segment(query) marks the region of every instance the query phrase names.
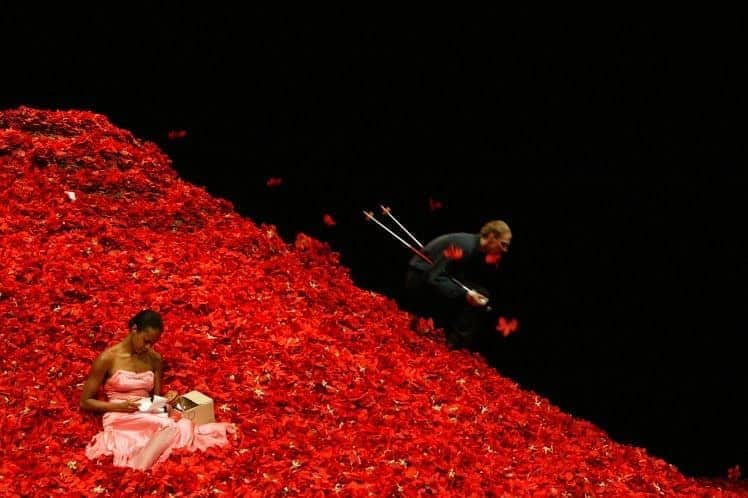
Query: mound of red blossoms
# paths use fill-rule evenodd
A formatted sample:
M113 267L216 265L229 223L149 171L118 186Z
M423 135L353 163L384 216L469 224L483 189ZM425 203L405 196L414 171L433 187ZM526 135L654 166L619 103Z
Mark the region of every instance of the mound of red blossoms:
M112 125L105 117L87 112L51 112L23 108L0 113L0 408L0 496L513 496L748 496L738 481L714 483L686 478L674 467L638 448L615 443L600 428L564 413L548 401L501 376L479 356L445 349L441 330L432 330L426 320L411 331L410 317L386 297L356 287L329 246L302 234L290 245L270 226L260 226L234 213L231 204L179 179L158 147ZM196 453L178 452L146 473L113 467L110 457L91 462L83 455L86 444L101 428L100 416L81 412L78 400L92 361L101 351L125 337L127 320L144 307L159 310L165 318L165 332L157 348L167 362L163 389L198 390L214 398L217 420L235 423L237 431L229 446Z

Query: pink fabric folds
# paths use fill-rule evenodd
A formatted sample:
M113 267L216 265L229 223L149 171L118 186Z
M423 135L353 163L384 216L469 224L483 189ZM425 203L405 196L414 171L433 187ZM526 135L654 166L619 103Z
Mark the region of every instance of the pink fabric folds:
M166 460L174 448L185 448L191 451L202 450L214 446L223 446L228 443L227 432L233 432L229 423L210 423L197 426L191 421L186 419L175 421L164 414L107 412L103 416L103 431L94 436L86 449L86 456L90 459L112 455L114 466L123 466L141 470L146 470L156 463ZM151 371L137 373L119 369L106 383L104 387L109 401L119 401L133 398L137 399L148 396L153 387L154 375Z

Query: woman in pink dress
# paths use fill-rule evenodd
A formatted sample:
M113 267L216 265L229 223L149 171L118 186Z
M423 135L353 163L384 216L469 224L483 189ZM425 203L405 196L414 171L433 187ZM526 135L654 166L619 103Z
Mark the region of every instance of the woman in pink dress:
M160 314L150 310L143 310L129 321L129 334L124 340L103 352L94 362L89 376L85 383L80 403L82 409L97 412L103 412L103 431L97 434L86 448L87 458L94 459L103 455L112 455L114 466L124 466L142 470L148 469L155 463L165 461L174 448L186 448L192 451L227 444L227 433L231 427L225 423L210 423L197 426L191 421L186 419L175 420L166 413L151 413L139 411L140 401L153 395L160 395L163 365L161 356L151 348L159 339L163 330L163 324ZM103 382L108 401L97 400L96 395ZM177 392L171 391L164 396L171 402L176 398Z

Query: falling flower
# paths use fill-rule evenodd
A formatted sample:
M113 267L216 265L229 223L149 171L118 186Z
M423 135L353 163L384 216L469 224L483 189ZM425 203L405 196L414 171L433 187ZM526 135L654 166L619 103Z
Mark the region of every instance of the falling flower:
M283 183L283 179L280 177L271 177L267 180L266 185L269 187L275 187L279 186Z
M735 466L728 469L728 479L731 480L739 480L742 476L742 472L740 466L741 465L735 465Z
M173 140L180 139L186 137L188 131L184 130L172 130L168 132L168 138L169 140Z
M323 221L326 226L331 227L335 226L336 224L335 220L333 219L331 215L327 214L326 213L323 217Z
M454 261L461 260L463 256L463 252L462 248L454 244L453 243L443 251L444 256L449 260Z
M505 338L512 333L517 331L518 327L518 321L515 317L508 321L504 316L500 316L497 323L496 330L500 332Z
M442 208L443 207L443 203L441 201L434 199L430 197L429 200L429 208L432 212Z

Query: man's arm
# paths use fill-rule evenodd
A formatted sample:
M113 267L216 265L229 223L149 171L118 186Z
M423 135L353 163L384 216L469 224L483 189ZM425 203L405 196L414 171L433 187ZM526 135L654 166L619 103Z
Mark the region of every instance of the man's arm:
M450 261L442 255L438 257L430 269L426 273L426 282L437 292L444 297L450 299L465 299L467 292L460 286L452 281L447 273L448 265Z
M455 300L464 299L472 306L480 307L486 305L488 301L488 297L474 290L466 291L464 287L456 283L448 274L449 259L441 255L434 264L431 269L427 271L427 283L438 293L446 298Z

